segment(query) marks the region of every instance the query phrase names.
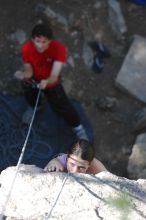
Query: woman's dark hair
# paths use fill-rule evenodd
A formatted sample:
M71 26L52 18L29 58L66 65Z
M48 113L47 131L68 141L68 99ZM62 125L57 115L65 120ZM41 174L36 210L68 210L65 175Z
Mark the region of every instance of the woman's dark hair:
M70 156L72 154L76 156L82 158L80 159L85 160L91 162L93 160L95 152L94 149L93 145L86 140L82 139L80 139L73 144L72 145L68 151L68 156Z
M52 39L53 37L53 33L51 28L49 24L46 24L42 23L40 24L36 24L32 30L32 35L31 33L32 38L43 36L49 39Z

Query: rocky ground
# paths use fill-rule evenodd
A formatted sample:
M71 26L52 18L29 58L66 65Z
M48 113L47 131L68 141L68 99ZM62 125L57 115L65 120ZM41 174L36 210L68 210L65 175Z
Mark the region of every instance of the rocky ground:
M126 169L129 155L136 137L136 135L133 131L134 115L144 104L134 98L119 90L115 85L115 79L120 69L125 56L127 52L134 34L138 34L144 37L146 36L146 12L146 8L132 4L127 1L121 1L121 7L127 27L127 32L124 38L118 40L113 32L109 20L107 0L80 0L82 1L72 0L68 1L62 0L42 0L38 1L32 0L0 0L0 7L0 73L0 91L4 94L10 93L14 95L22 92L18 82L13 79L13 74L21 65L21 61L19 51L19 47L22 42L30 36L31 29L35 23L43 19L51 21L56 37L64 43L68 50L68 61L63 72L63 82L66 90L69 95L79 100L88 116L92 126L95 138L94 142L96 149L96 156L106 165L109 170L115 174L128 177ZM99 74L94 72L91 67L93 60L93 51L87 46L88 41L93 41L95 40L100 41L106 45L111 53L111 57L104 60L104 67L102 73Z

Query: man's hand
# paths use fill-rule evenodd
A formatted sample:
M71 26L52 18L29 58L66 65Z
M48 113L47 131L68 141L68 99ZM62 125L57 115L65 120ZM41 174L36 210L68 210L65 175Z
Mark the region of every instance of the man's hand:
M22 80L25 78L25 75L23 71L19 70L14 73L14 77L17 79Z
M39 83L39 88L43 90L44 89L50 84L50 85L55 83L57 81L60 74L60 72L63 66L63 63L58 61L55 61L53 64L53 65L49 78L45 79L46 80L41 80L40 85Z
M28 79L32 78L33 74L33 70L31 64L24 64L23 70L17 70L14 75L14 77L20 80Z
M42 81L39 83L39 88L43 90L47 87L48 83L48 79L44 80L40 80Z
M46 171L50 172L57 171L55 172L64 171L64 167L63 166L59 160L55 158L56 159L51 160L46 166L44 169Z

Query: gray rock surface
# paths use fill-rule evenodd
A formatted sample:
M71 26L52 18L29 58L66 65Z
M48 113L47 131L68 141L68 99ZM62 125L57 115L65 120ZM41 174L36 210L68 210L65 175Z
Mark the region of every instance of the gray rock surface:
M143 108L139 111L136 113L134 123L134 131L137 131L142 129L146 127L146 107Z
M23 31L25 30L19 29L14 33L10 35L12 36L10 37L12 41L17 41L19 44L20 45L26 41L26 33Z
M109 0L107 1L108 5L109 18L111 26L114 32L117 37L117 38L122 39L124 35L127 31L127 28L124 17L122 13L119 1L115 0Z
M83 60L84 62L87 67L91 68L93 61L93 53L90 47L86 44L84 44L83 51L83 56L82 54Z
M145 133L138 135L138 136L134 145L133 146L132 152L129 158L128 167L128 171L129 177L134 178L132 179L141 178L145 178L146 180L146 133Z
M146 54L146 38L144 38L140 36L135 36L134 40L129 50L127 55L124 60L123 64L119 73L116 79L116 85L126 91L140 100L144 102L146 102L146 88L145 84L146 80L146 64L145 60Z
M57 13L48 6L46 8L46 5L41 3L39 3L36 7L36 9L35 9L37 13L41 13L40 12L45 14L48 18L55 20L62 25L67 27L68 25L68 20L63 16Z
M122 219L141 220L146 219L146 180L141 180L135 181L116 176L108 172L102 172L95 176L91 175L79 174L55 173L46 173L42 170L32 165L21 165L21 169L17 176L9 201L7 205L5 214L9 220L15 219L16 220L42 220L47 219L72 220L76 219L77 220L102 219L107 220L111 219L113 220ZM15 172L15 167L9 167L1 173L0 180L1 184L0 193L0 211L2 208L8 189L11 184L12 178Z

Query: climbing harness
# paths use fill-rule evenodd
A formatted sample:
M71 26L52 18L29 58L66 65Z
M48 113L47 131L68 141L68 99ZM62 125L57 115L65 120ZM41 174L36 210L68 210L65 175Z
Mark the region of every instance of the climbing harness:
M39 85L39 81L37 82L33 79L29 80L25 79L24 81L23 79L23 83L25 83L29 85L31 85L32 88L39 88L38 83ZM22 81L22 80L21 79L21 81Z
M14 185L17 175L19 171L20 165L22 161L26 147L28 140L31 130L34 119L36 112L40 96L41 92L41 89L39 89L35 105L33 113L30 124L29 123L29 127L25 141L23 146L22 149L21 153L16 166L16 170L14 174L14 176L12 180L12 182L9 189L7 194L6 197L6 198L2 207L2 209L0 213L0 220L3 220L4 219L4 215L6 207L10 198Z

